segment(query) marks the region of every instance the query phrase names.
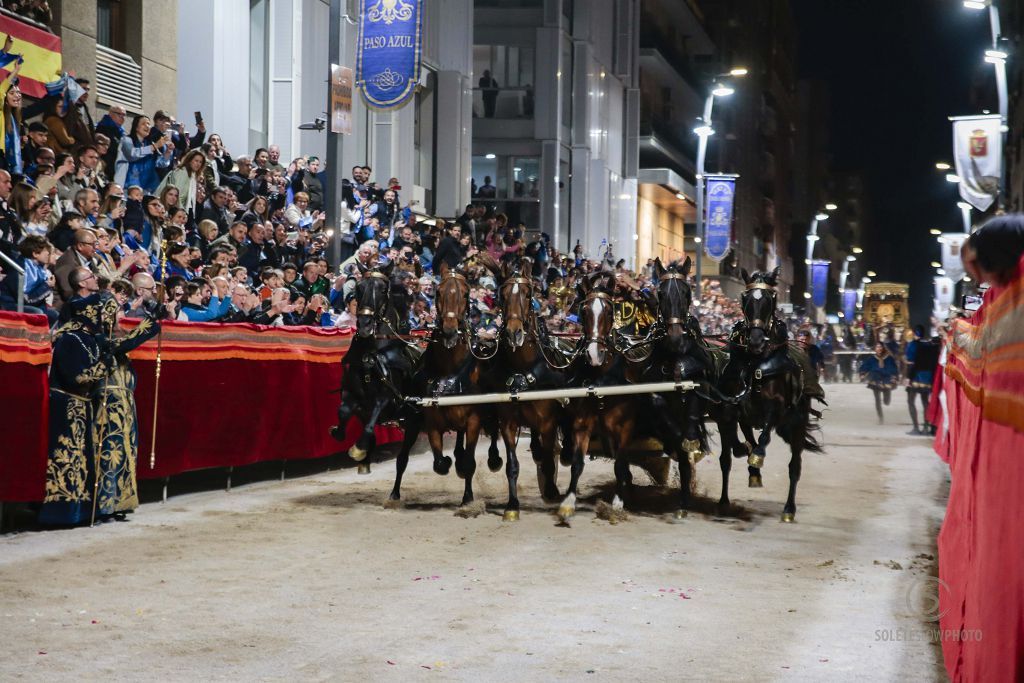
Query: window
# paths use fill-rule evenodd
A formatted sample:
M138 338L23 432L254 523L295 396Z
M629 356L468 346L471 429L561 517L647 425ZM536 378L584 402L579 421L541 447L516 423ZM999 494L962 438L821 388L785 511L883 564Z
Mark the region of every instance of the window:
M534 106L534 84L535 52L533 46L475 45L473 49L473 72L476 79L474 98L474 116L488 118L532 118Z
M268 34L269 28L269 0L250 0L250 60L251 69L249 77L250 83L249 114L249 150L266 146L268 137L268 102L267 91L269 68Z
M484 156L472 156L472 198L474 202L481 202L508 216L513 225L523 222L529 229L537 229L540 224L540 157Z
M99 45L121 52L125 52L125 37L123 8L120 0L97 0L97 33L96 40Z

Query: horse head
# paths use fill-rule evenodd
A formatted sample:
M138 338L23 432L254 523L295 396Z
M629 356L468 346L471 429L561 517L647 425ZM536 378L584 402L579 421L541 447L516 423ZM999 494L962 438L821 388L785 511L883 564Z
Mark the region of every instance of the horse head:
M526 344L529 324L533 314L532 303L535 284L529 274L529 269L524 269L523 265L528 259L523 259L519 262L506 261L502 268L503 279L499 291L503 324L502 333L514 351Z
M614 272L606 268L588 275L582 280L578 288L578 295L581 299L580 314L580 321L583 331L582 341L586 350L586 357L591 367L602 367L607 359L608 349L612 344L612 338L614 319L613 291L615 279Z
M686 331L686 327L692 302L692 291L688 281L691 264L691 259L687 257L682 263L674 260L667 268L663 266L659 258L655 260L654 273L658 281L658 318L666 333L670 349L675 352L684 352L692 341Z
M459 341L460 334L465 328L469 304L470 287L467 278L459 269L448 271L439 284L436 291L435 302L439 322L438 331L445 349L453 349Z
M740 271L747 286L741 297L741 305L747 327L748 337L747 345L749 352L755 355L761 355L765 352L768 341L771 324L775 316L777 301L776 287L781 269L777 267L769 273L759 271L750 276L745 269Z
M378 329L385 320L390 301L391 287L391 274L395 264L391 263L382 267L367 267L360 263L357 263L361 277L356 286L355 295L357 303L357 316L356 335L362 338L370 338L378 335Z

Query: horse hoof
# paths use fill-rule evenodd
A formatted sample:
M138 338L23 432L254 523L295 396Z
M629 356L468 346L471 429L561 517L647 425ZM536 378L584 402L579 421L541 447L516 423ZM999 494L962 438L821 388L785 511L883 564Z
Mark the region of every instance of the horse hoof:
M356 445L353 445L348 452L349 457L356 462L360 462L364 460L368 455L368 451L360 448Z
M748 482L748 488L762 488L763 484L761 475L749 475Z
M503 514L503 521L507 521L510 522L515 521L519 521L520 517L520 510L506 510Z
M686 510L679 509L674 512L673 516L673 520L678 522L683 520L687 518L688 514Z
M575 514L576 500L575 494L569 494L559 508L557 513L560 520L567 523Z
M449 456L445 456L439 459L435 459L433 466L433 470L438 474L443 476L448 474L451 468L452 460Z
M371 472L371 467L370 463L366 462L359 462L357 469L357 474L362 475L369 475Z
M795 523L795 513L787 512L783 512L780 519L781 523Z
M496 472L500 471L503 465L503 461L500 457L496 457L492 459L488 459L488 467L491 472Z
M764 463L764 455L757 454L751 453L748 457L748 465L752 467L760 469Z
M688 453L688 459L691 465L694 466L698 464L707 454L702 451L698 450L696 451L692 451Z

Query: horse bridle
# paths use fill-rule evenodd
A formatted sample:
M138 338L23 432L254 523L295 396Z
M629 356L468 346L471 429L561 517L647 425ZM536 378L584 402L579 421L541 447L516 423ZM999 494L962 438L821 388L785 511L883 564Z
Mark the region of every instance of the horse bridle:
M385 294L382 300L385 307L390 297L390 289L391 285L390 278L386 275L377 271L369 271L363 275L364 278L379 279L385 281L386 285ZM357 315L372 316L376 319L382 318L383 310L377 310L366 307L357 309Z
M685 284L686 276L679 273L672 272L670 273L665 273L659 277L659 289L661 281L674 280L682 280ZM659 319L665 327L675 324L686 326L687 320L682 318L672 317L665 319L660 319L660 310L659 313Z
M589 331L585 330L580 342L584 346L591 343L598 343L608 348L617 349L614 339L616 331L613 323L610 330L609 334L602 338L592 338L588 337ZM581 305L581 309L584 308L594 300L600 300L606 302L607 307L614 307L614 300L613 296L605 292L595 290L588 293L585 297Z
M503 282L499 290L501 295L504 310L504 302L507 298L502 291L509 285L525 285L527 288L527 294L526 298L529 313L526 314L526 319L518 313L510 314L507 317L503 315L502 326L502 331L505 331L509 322L516 320L522 321L525 331L529 332L532 315L532 306L534 285L532 279L517 276L508 279Z

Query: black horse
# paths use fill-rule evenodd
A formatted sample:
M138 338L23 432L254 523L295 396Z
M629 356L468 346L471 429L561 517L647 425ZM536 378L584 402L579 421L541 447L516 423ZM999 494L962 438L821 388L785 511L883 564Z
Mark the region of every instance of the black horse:
M779 271L778 267L772 273L755 272L752 276L742 270L746 288L740 299L745 320L737 326L730 338L731 362L749 391L741 406L741 425L748 440L753 441L752 425L762 430L748 459L752 485L760 483L760 471L773 430L791 447L789 494L781 518L784 523L795 521L795 492L801 473L803 451L821 452L822 448L813 434L811 415L821 415L810 406L813 399L823 401L824 396L814 376L809 360L801 349L788 343L786 325L776 317L776 288ZM727 500L728 459L723 459L723 498Z
M658 280L657 299L657 336L650 359L644 366L630 372L630 381L636 383L676 381L693 381L707 387L711 362L696 319L691 315L692 293L688 280L691 262L688 256L682 263L673 262L666 269L659 259L655 259L655 276ZM681 487L677 520L685 517L689 502L693 465L708 451L707 435L703 419L706 409L706 400L701 391L651 394L651 416L655 419L659 438L663 443L665 452L678 461Z
M349 452L350 457L360 463L360 472L369 473L369 466L363 462L375 447L374 430L378 423L391 420L405 422L405 436L402 449L407 455L419 434L419 414L404 400L419 363L420 351L416 345L402 338L407 331L408 309L408 296L403 287L391 280L394 263L381 267L368 268L359 263L361 277L356 286L355 295L357 303L357 329L349 349L342 361L341 401L338 410L338 425L330 430L334 438L344 441L346 425L352 416L359 417L364 430Z

